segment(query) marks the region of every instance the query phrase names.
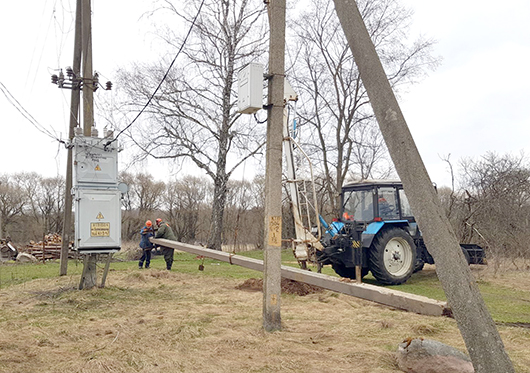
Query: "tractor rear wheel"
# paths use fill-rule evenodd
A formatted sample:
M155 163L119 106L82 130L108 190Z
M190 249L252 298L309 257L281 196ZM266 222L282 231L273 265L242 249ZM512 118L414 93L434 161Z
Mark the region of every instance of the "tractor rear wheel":
M370 269L373 275L380 283L388 285L396 285L401 284L408 280L414 271L416 263L416 247L410 235L404 230L399 228L394 227L382 231L374 238L369 253L369 261Z

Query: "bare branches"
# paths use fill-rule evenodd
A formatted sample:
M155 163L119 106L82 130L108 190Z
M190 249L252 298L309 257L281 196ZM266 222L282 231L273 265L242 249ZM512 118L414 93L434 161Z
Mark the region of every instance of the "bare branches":
M490 152L478 159L463 159L460 163L460 188L451 193L451 197L445 204L450 203L450 218L463 242L468 242L475 239L487 246L490 257L503 258L528 257L530 253L526 243L530 238L529 234L530 194L530 168L524 154L518 156L508 155L500 155Z
M130 136L144 154L157 158L171 158L177 160L190 160L214 181L214 211L212 235L217 241L211 245L220 248L222 221L227 181L233 171L247 159L259 153L263 143L263 129L258 129L253 125L240 120L236 108L235 79L237 70L253 58L259 58L264 52L264 27L259 25L263 20L264 7L253 0L238 0L234 1L205 1L177 66L170 71L164 83L147 110L148 118L143 125L130 132ZM152 92L154 83L158 81L168 61L156 65L144 66L131 71L121 71L120 80L129 99L126 106L133 107ZM174 1L165 0L160 2L160 11L177 18L180 22L191 23L196 13L197 2L188 2L185 7L178 7ZM169 29L163 36L169 47L181 45L182 38Z
M365 178L388 175L391 166L383 139L379 132L353 57L331 3L320 0L313 0L294 24L293 31L296 48L289 54L293 57L291 73L294 77L294 85L301 99L300 117L306 125L304 135L309 147L314 146L320 153L316 163L326 176L325 180L333 180L333 185L327 188L336 210L338 201L335 197L348 174L357 178ZM407 29L412 13L404 9L394 0L358 1L360 8L373 40L387 70L390 81L394 88L401 84L413 82L424 73L425 68L434 65L436 61L429 53L432 42L419 39L409 47L407 41Z

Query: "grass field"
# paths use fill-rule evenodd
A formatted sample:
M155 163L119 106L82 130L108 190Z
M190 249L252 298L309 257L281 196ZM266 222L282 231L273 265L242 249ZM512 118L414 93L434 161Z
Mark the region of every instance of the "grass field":
M241 284L249 279L261 277L261 273L176 251L173 272L165 271L162 257L156 256L149 270L138 270L136 261L113 261L105 288L77 291L83 264L73 261L69 262L68 275L59 277L59 263L15 265L0 264L0 372L344 372L399 372L394 357L398 344L407 337L421 337L439 340L465 351L464 343L453 319L412 314L328 291L301 296L282 294L282 331L267 333L262 330L262 293L241 290ZM472 268L482 293L496 323L517 372L530 372L530 282L528 270L506 270L494 275L489 268L476 266ZM432 266L427 266L425 270L414 275L400 290L444 300L444 295ZM291 253L285 250L283 264L296 266ZM261 252L239 253L259 259ZM199 264L204 264L204 271L198 271ZM101 263L98 280L103 267Z

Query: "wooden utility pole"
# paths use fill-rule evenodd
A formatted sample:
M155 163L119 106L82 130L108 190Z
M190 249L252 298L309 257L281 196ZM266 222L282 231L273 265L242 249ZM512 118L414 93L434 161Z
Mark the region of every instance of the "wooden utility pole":
M81 16L82 20L81 34L82 40L82 75L84 79L83 90L83 132L85 137L90 137L94 121L93 98L93 85L91 81L93 78L92 55L91 15L91 9L90 0L82 0ZM97 277L96 276L96 264L97 254L84 254L88 256L84 262L83 275L81 281L80 288L90 289L96 286Z
M436 270L470 355L476 373L504 373L515 372L512 363L505 351L503 343L474 280L449 221L443 211L436 193L398 104L355 1L349 0L334 0L337 14L341 23L349 44L383 136L397 171L402 181L416 218L421 229L426 243L436 263Z
M282 154L284 99L285 59L285 0L271 0L267 2L270 28L268 100L268 109L266 157L265 206L264 278L263 293L263 326L266 331L273 331L281 329L280 299L281 295L281 233L282 221L281 201L282 189L281 185L282 167Z
M2 213L0 210L0 238L3 238L3 222ZM0 180L0 187L2 186L2 182Z
M82 18L82 75L84 79L93 79L92 54L91 23L91 9L90 0L82 0L82 8L81 12ZM93 88L92 84L85 84L89 82L85 82L83 85L83 128L84 136L90 137L94 121L93 100Z
M69 246L71 232L72 210L72 197L71 193L72 185L72 148L68 146L67 153L66 184L65 189L65 198L64 217L62 237L61 255L60 260L60 276L67 274ZM81 42L81 0L77 0L74 45L74 55L72 68L75 74L80 74L82 49ZM80 89L72 89L71 94L70 123L69 121L69 140L72 141L74 134L74 129L78 124L80 100Z

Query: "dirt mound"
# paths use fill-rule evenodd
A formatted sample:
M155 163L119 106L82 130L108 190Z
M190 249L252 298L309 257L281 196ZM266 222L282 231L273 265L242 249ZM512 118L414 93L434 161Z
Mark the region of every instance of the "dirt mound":
M288 279L282 278L281 283L281 292L285 294L292 294L296 295L303 296L310 294L319 293L324 290L320 287L311 285L303 283ZM240 290L251 291L262 291L263 287L263 279L250 278L241 284L235 287Z

